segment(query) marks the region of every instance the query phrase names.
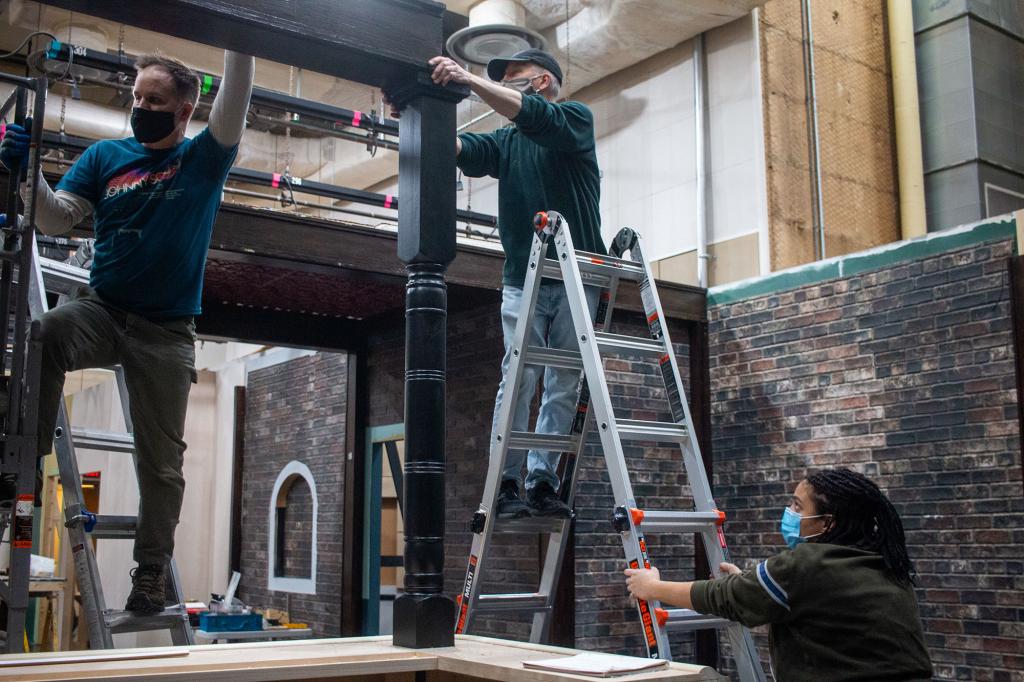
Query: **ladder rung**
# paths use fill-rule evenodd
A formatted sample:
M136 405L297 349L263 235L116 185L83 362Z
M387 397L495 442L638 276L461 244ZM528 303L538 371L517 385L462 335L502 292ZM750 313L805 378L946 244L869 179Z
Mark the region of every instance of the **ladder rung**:
M581 251L576 251L576 257L579 268L585 280L588 275L596 275L610 279L614 278L641 281L646 275L644 268L638 263L608 256ZM545 259L542 276L561 279L561 270L557 261L550 259ZM586 280L587 285L592 282Z
M85 449L115 452L134 453L134 439L131 434L125 433L106 432L86 429L72 428L72 435L75 449Z
M694 630L727 627L734 624L732 621L714 616L705 615L689 609L666 609L668 617L664 627L671 630Z
M581 356L578 350L559 349L531 346L527 349L526 360L527 364L564 368L573 370L582 371L583 367Z
M571 519L564 519L545 517L526 517L518 519L495 519L493 533L512 534L537 534L565 532Z
M659 422L623 419L616 419L616 425L620 438L624 440L659 441L680 442L685 440L688 435L686 425L669 422Z
M73 265L42 257L39 260L45 287L48 292L67 294L81 286L89 284L90 274L88 270Z
M149 615L137 615L133 612L121 611L108 611L104 613L105 621L113 634L155 630L172 629L181 626L187 615L182 605L176 605L164 609L161 613Z
M660 357L667 352L663 341L656 341L652 339L600 332L595 332L595 338L597 343L602 350L620 353L644 353Z
M643 518L639 525L644 532L676 532L680 533L699 532L714 529L724 518L719 512L673 511L653 511L643 510Z
M512 432L509 437L508 448L512 449L543 450L558 452L566 452L573 449L574 438L569 435L561 435L524 432Z
M608 289L613 283L617 281L618 276L611 276L601 273L585 271L581 273L581 278L584 285ZM562 279L560 268L554 260L547 260L544 265L542 273L543 277L553 279Z
M641 264L637 262L589 252L577 250L575 254L581 270L615 276L627 279L641 279L646 275L645 270Z
M98 539L129 539L134 538L137 524L137 516L96 515L96 523L89 535Z
M510 594L497 594L479 595L476 610L489 612L502 611L524 611L537 612L549 609L547 595L540 593L514 593Z

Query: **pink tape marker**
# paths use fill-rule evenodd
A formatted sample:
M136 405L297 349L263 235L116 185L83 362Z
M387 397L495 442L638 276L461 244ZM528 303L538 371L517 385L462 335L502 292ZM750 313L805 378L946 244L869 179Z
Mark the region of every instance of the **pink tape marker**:
M7 125L5 124L0 124L0 139L1 139L5 136L6 132Z
M391 208L393 201L393 196L389 194L387 194L385 199L384 206L386 208Z
M279 187L282 178L281 174L273 173L272 176L272 187L276 188Z
M352 118L352 125L358 127L360 124L362 115L360 111L354 111Z

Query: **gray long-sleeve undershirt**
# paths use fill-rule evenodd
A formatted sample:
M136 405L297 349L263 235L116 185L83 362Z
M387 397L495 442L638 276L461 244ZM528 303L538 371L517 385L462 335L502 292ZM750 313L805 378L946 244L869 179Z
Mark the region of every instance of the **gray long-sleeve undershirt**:
M220 88L213 103L208 124L211 135L222 147L229 148L239 143L244 131L246 114L248 110L254 72L254 57L225 50L224 74ZM94 207L87 199L63 190L53 191L41 176L37 193L36 224L40 231L48 235L57 235L67 232L93 212Z

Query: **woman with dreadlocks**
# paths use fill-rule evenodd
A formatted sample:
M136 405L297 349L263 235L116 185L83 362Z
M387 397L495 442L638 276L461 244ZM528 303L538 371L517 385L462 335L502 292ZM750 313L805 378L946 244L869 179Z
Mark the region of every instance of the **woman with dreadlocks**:
M799 483L781 519L781 534L790 548L746 571L726 562L719 565L724 576L709 581L683 582L661 581L657 569L626 569L627 587L634 598L659 601L740 622L749 628L769 623L770 656L776 679L782 682L812 680L931 680L932 671L914 592L915 572L907 554L903 527L897 511L875 483L848 468L814 473Z

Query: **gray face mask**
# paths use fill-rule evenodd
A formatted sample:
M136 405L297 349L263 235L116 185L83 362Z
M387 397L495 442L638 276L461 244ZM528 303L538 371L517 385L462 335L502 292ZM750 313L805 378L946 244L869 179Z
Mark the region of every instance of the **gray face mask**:
M525 77L502 81L501 84L505 87L518 91L526 96L539 93L533 86L533 81L543 76L542 74L532 77Z

